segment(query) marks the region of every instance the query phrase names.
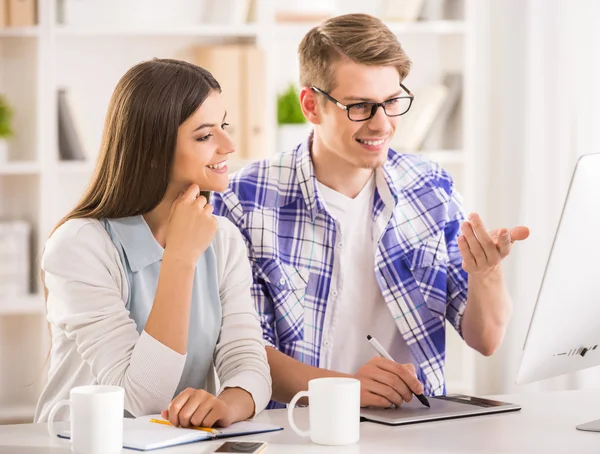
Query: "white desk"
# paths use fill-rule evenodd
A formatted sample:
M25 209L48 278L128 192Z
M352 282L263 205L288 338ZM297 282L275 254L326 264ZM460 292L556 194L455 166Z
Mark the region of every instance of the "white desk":
M581 432L574 429L577 424L600 418L600 392L569 391L565 392L497 396L493 398L521 404L524 408L518 412L394 427L365 422L361 423L361 439L358 445L339 447L327 447L315 445L295 434L289 427L285 410L264 411L257 420L282 426L286 430L275 433L236 438L268 441L269 445L266 454L302 454L321 453L332 454L443 453L568 453L578 454L600 453L600 433ZM0 454L70 454L69 441L49 438L45 424L24 424L18 425L0 426ZM213 452L223 441L198 443L154 451L158 454L188 453L203 454ZM307 427L308 414L307 409L296 409L296 420L300 427ZM123 450L127 454L131 454L137 451Z

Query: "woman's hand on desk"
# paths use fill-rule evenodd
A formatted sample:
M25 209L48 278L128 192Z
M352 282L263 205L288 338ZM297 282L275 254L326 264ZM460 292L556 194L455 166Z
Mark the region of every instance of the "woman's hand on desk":
M400 364L381 357L374 357L359 369L355 376L361 383L361 406L391 407L393 405L399 406L404 402L409 402L413 397L413 393L418 394L423 394L423 386L419 381L416 375L416 368L411 364Z
M233 408L224 401L211 394L204 390L200 390L189 388L180 393L171 403L168 409L162 412L161 416L166 419L176 427L182 427L186 428L192 426L211 427L215 425L222 427L226 427L232 424L235 420Z

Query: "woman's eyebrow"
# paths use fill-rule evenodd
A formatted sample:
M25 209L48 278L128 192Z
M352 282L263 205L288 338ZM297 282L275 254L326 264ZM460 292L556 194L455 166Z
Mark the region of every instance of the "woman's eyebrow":
M212 123L204 123L197 127L193 132L195 132L201 129L206 128L215 127L216 125ZM222 121L223 122L224 122L226 118L227 114L226 110Z

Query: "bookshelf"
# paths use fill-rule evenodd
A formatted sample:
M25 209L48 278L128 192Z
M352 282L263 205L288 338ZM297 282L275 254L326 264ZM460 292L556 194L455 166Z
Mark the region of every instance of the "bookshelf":
M461 34L465 32L465 22L461 20L435 20L437 21L409 22L389 22L388 25L391 30L398 35L415 34L427 34L440 35Z
M0 175L35 175L41 173L41 168L37 162L10 162L6 163L0 164Z
M43 295L39 294L30 294L17 297L4 301L0 300L0 316L17 315L15 316L33 314L45 314L45 305Z
M400 22L388 21L387 25L396 35L444 35L461 34L465 32L465 25L464 21L452 20L435 20L437 21L419 22ZM307 31L316 24L308 22L301 22L299 23L276 23L274 27L278 34L288 35L293 36L298 34L300 39Z
M15 37L35 37L39 36L39 27L21 27L19 28L10 28L0 29L0 38Z
M6 94L16 113L14 126L17 136L9 147L9 161L0 163L0 219L23 219L33 225L31 264L31 295L0 300L0 369L22 368L18 375L23 384L33 381L46 356L48 345L43 303L38 277L39 261L45 239L55 224L77 200L93 172L96 157L91 153L86 161L60 161L57 144L57 109L56 90L67 85L77 96L78 108L89 149L97 149L110 95L119 77L134 63L154 57L192 59L194 46L207 44L252 43L264 51L266 91L260 93L265 120L266 155L273 153L277 145L276 96L291 82L297 82L296 48L301 38L315 23L276 23L275 14L280 6L294 4L292 0L256 0L255 22L240 24L204 24L187 19L185 23L156 25L148 22L108 24L58 25L57 17L58 0L38 0L38 26L22 28L0 28L0 93ZM458 0L464 2L464 19L405 22L389 22L390 28L398 35L414 64L406 85L417 93L420 87L439 81L448 70L463 74L460 119L453 125L455 138L430 142L420 153L441 164L455 176L468 210L478 206L477 194L473 191L475 152L471 146L478 122L472 107L475 94L470 87L482 85L475 63L486 50L478 36L482 31L477 22L482 6L478 0ZM7 383L0 377L0 424L9 420L30 421L43 381L39 380L24 390L19 382L13 380ZM448 390L454 392L468 392L473 389L474 357L450 328L448 338ZM378 15L377 1L372 2L372 10L363 2L355 11L349 2L337 0L336 13L365 12ZM22 345L20 354L35 366L18 366L11 349L14 344ZM249 157L241 157L229 167L235 170L252 161ZM197 0L180 0L177 4L182 8L197 8Z
M58 174L63 175L76 175L78 174L91 175L94 169L94 162L64 161L56 163L57 167L56 170Z
M255 25L249 24L220 26L220 25L207 24L200 26L190 26L166 28L161 27L153 28L144 27L140 28L107 27L105 28L85 28L74 26L60 26L56 27L55 34L58 36L69 36L73 37L90 36L102 37L103 36L119 36L123 37L132 36L164 37L177 36L185 36L203 38L256 38L259 33L258 29Z

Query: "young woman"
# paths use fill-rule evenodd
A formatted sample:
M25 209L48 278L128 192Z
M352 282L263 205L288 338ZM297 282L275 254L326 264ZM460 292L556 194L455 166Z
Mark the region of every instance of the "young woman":
M246 248L238 229L225 219L213 216L212 207L200 191L223 191L228 183L226 160L235 149L226 131L226 115L217 81L204 69L182 61L159 59L135 65L118 82L109 106L97 168L90 185L80 202L59 224L46 243L42 261L42 272L47 292L47 316L53 333L48 382L41 396L34 420L45 421L54 403L67 397L71 387L91 384L118 385L125 389L125 410L135 416L162 412L174 425L225 426L251 417L264 409L271 396L271 382L260 326L250 293L252 278ZM221 386L217 393L215 369ZM68 419L65 412L56 419Z

